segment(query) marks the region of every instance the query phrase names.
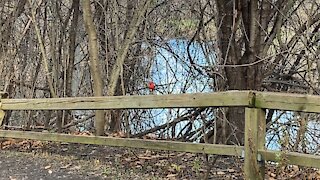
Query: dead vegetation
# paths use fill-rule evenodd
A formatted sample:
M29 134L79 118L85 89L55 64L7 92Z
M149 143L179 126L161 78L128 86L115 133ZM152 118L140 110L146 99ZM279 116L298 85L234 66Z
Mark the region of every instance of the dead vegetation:
M55 179L59 178L102 179L202 179L206 178L211 179L243 179L243 159L237 157L209 156L206 162L206 157L202 154L181 153L164 151L155 151L135 149L106 147L102 146L45 142L22 140L7 139L2 141L1 145L1 155L0 172L7 172L1 175L0 179L11 177L11 179L36 178ZM320 170L295 166L290 166L279 161L278 163L267 163L266 168L266 179L320 179ZM7 170L10 166L10 171Z

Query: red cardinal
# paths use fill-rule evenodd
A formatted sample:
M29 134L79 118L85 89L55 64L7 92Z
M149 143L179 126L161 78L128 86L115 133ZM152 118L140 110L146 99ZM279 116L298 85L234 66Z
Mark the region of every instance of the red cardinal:
M148 85L149 90L152 92L155 90L155 83L151 81L150 81Z

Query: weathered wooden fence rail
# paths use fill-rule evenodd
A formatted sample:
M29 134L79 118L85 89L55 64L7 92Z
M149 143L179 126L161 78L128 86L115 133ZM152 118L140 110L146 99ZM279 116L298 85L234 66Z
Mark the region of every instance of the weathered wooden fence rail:
M200 107L221 107L240 106L245 107L245 146L239 146L212 144L205 144L167 141L120 138L96 136L85 136L51 133L45 133L22 131L18 131L0 130L0 137L29 139L49 141L91 144L115 146L164 150L223 155L242 156L245 158L244 169L246 179L263 179L265 174L264 169L264 163L266 160L277 161L280 156L285 158L289 164L293 164L311 167L320 168L320 156L291 152L271 151L265 149L266 122L265 117L265 109L274 109L296 111L320 113L320 96L279 93L261 92L249 91L230 91L226 92L208 93L169 95L129 96L105 97L86 97L64 98L34 99L7 99L5 93L0 93L0 122L1 124L6 110L67 110L128 109L161 108L177 108Z
M158 108L177 108L200 107L208 107L213 106L217 107L240 106L247 106L251 104L250 99L253 94L249 94L249 92L223 92L221 93L197 93L193 94L159 95L133 96L123 96L101 97L86 97L64 98L31 99L2 99L1 101L3 110L83 110L120 109L135 109Z

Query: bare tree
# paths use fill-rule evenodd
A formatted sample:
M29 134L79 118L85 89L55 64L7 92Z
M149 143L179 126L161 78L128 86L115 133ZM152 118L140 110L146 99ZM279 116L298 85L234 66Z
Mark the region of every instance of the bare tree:
M10 98L37 98L50 97L120 95L142 95L149 94L146 84L151 80L156 83L155 94L164 94L237 90L262 90L300 93L319 94L319 74L320 70L319 55L319 0L309 0L288 1L282 0L269 1L265 0L254 1L190 0L153 0L98 0L92 1L84 0L81 8L80 0L66 1L33 1L31 5L27 0L11 1L0 1L0 41L0 87L9 93ZM149 132L163 138L219 143L243 144L244 111L240 108L220 109L207 108L203 109L188 109L146 110L110 110L105 117L102 111L95 116L93 111L41 112L14 112L7 114L4 124L12 126L23 126L31 129L39 125L49 129L67 131L72 125L78 130L90 130L94 123L98 134L103 135L106 129L113 132L125 131L135 137L148 135ZM277 121L275 117L290 119L296 127L296 134L289 136L292 140L292 148L296 151L308 148L301 148L311 131L310 123L318 123L316 114L293 113L289 116L285 112L270 110L267 116L270 133L279 134L279 129L290 132L282 128L285 123ZM17 119L27 119L22 122Z
M301 35L312 29L316 30L319 23L319 14L315 12L319 7L318 5L309 11L314 16L309 16L306 23L299 25L295 32L291 32L293 36L289 41L285 40L283 34L286 30L286 26L293 20L290 17L298 16L299 10L303 5L317 4L306 1L285 1L281 0L275 1L229 1L215 0L218 17L216 21L218 30L219 50L221 54L219 60L220 65L224 67L225 75L227 80L226 85L226 89L233 90L262 90L263 83L265 78L269 77L270 72L274 72L274 68L278 66L281 61L290 64L295 60L283 59L292 53L294 48L297 47L295 43L300 39ZM233 131L232 129L236 129L236 133L229 141L229 143L238 143L243 144L244 116L244 109L238 108L229 108L227 115L228 121L226 126L223 126L226 131L225 137ZM277 45L279 43L280 47Z
M103 85L101 73L101 66L99 60L99 53L96 29L94 24L91 9L90 0L85 0L82 2L83 10L83 14L86 30L87 28L89 43L90 65L90 69L92 76L92 77L94 84L93 89L95 97L96 96L103 96ZM105 119L104 115L104 111L100 110L96 110L95 120L95 124L96 134L99 135L103 135L104 133Z

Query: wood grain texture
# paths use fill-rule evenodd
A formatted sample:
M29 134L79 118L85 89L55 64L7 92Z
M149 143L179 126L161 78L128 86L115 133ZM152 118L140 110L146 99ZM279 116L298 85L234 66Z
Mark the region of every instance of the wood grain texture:
M292 164L304 166L309 167L320 168L320 156L318 155L313 155L300 153L292 152L284 152L268 150L259 150L258 152L262 155L265 160L275 161L275 162L279 161L279 157L284 158L287 162L288 164Z
M301 94L284 93L262 92L255 92L255 101L254 106L257 108L274 109L285 110L296 111L311 112L320 113L320 96Z
M255 179L259 180L259 179L263 180L265 175L264 168L264 167L259 165L258 158L258 149L260 145L261 147L261 141L259 144L259 138L262 138L258 135L260 124L261 122L263 125L262 121L265 121L265 115L263 110L262 109L250 108L245 108L245 144L244 148L245 150L245 154L244 169L245 179Z
M138 148L160 150L165 150L186 152L197 153L211 154L224 155L241 156L243 150L242 146L225 145L215 144L206 144L194 143L178 142L158 140L131 139L127 138L121 138L98 136L86 136L78 135L62 134L52 133L38 132L22 131L18 131L0 130L0 137L9 138L31 139L36 140L75 143L90 144L123 147Z
M57 98L33 99L2 99L2 109L5 110L83 110L124 109L136 109L159 108L178 108L201 107L218 107L239 106L260 108L267 109L274 109L296 111L311 112L320 113L320 96L297 94L266 92L244 91L226 91L228 92L204 93L182 94L159 95L123 96L87 97Z
M158 108L177 108L200 107L215 107L238 106L249 106L251 99L248 91L227 91L229 92L209 93L179 94L161 95L128 96L122 96L90 97L57 98L35 99L2 99L2 109L5 110L87 110L91 109L95 110L104 109L135 109Z

